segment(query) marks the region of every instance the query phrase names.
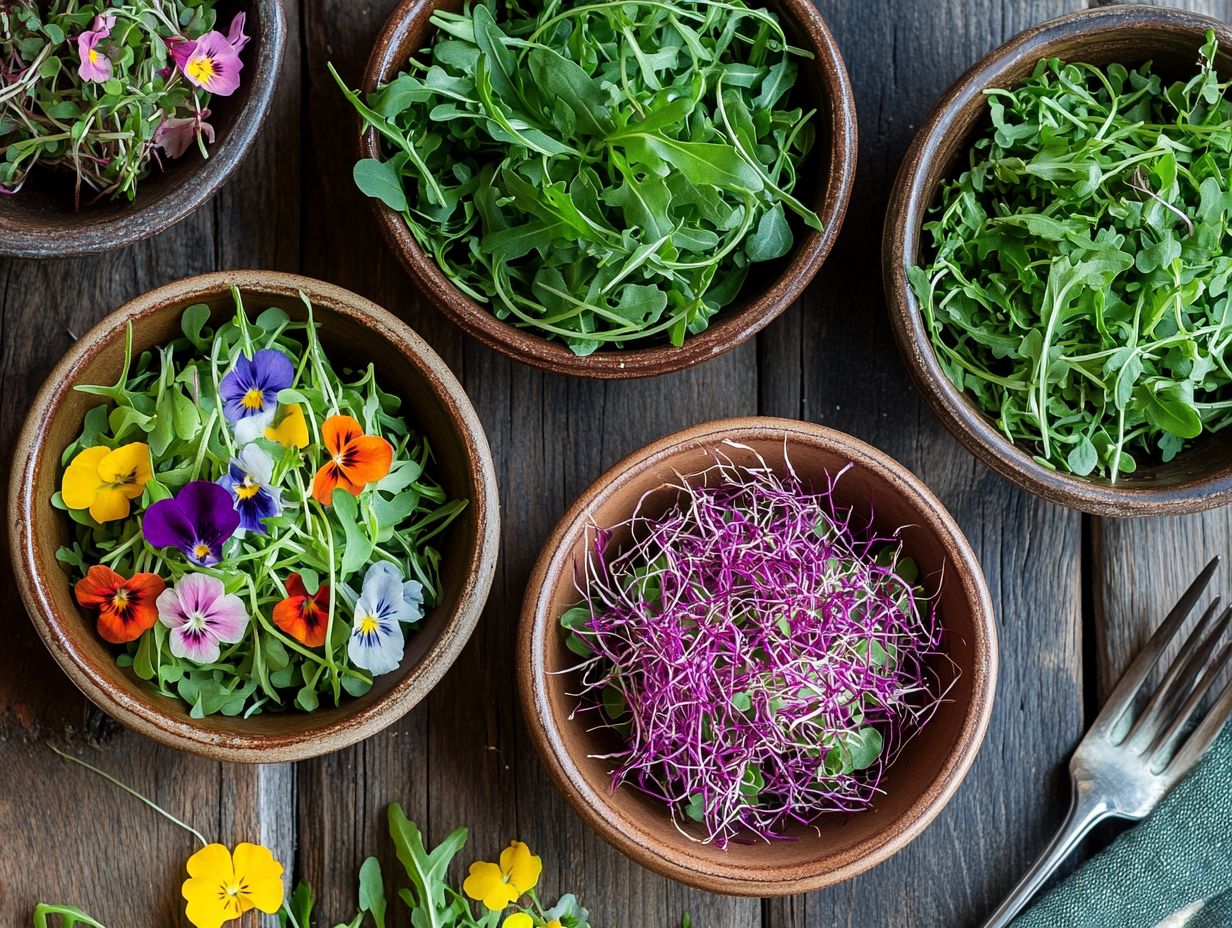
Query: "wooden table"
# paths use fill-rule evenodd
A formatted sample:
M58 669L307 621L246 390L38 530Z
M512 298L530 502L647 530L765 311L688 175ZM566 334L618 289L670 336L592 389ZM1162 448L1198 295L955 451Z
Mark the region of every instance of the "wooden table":
M39 644L17 600L7 558L0 568L0 587L7 595L0 665L0 923L24 926L39 899L79 904L110 926L185 924L178 890L192 839L117 791L53 756L45 741L67 743L220 841L264 841L316 889L322 925L353 914L357 867L369 853L393 861L382 810L396 800L438 840L460 823L473 829L465 859L493 854L516 836L544 856L546 892L574 891L591 910L597 928L660 928L690 912L699 928L801 928L977 925L1026 866L1064 811L1066 757L1119 671L1203 562L1230 547L1230 512L1180 519L1119 522L1088 518L1033 498L994 475L946 434L911 388L895 350L883 308L879 251L881 224L891 179L917 124L943 89L979 56L1031 24L1083 6L1078 0L817 0L847 58L860 112L860 167L851 209L835 252L802 301L756 340L696 370L643 382L600 383L548 375L498 356L466 338L423 303L381 241L367 205L351 184L355 119L325 71L330 60L354 83L393 0L287 0L291 35L273 112L242 169L214 201L172 230L124 251L93 259L50 262L0 261L0 439L11 448L30 397L75 336L126 300L167 280L217 269L259 267L301 272L349 287L405 317L456 369L489 432L505 507L502 556L488 609L468 649L434 693L399 724L350 750L294 766L238 767L182 756L122 729L83 699ZM660 435L710 418L758 413L801 418L851 432L893 455L925 479L956 516L981 558L1000 623L1002 671L994 716L981 754L953 802L911 847L869 874L827 891L780 901L733 900L685 889L632 864L591 834L551 786L529 742L516 704L513 647L525 579L541 544L566 505L608 465ZM1232 0L1192 0L1184 5L1227 18Z

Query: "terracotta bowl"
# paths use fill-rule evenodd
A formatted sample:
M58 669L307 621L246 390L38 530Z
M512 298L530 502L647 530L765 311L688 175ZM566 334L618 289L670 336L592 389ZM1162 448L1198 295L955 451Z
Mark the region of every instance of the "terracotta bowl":
M791 218L797 241L792 251L778 260L754 266L739 298L719 313L705 332L689 336L682 347L663 345L619 351L610 349L579 358L567 347L500 320L490 310L459 291L419 247L400 215L374 199L372 203L386 239L420 289L447 317L485 345L516 360L559 373L606 379L647 377L690 367L730 350L757 333L798 299L829 255L845 215L855 173L857 132L854 97L843 59L828 28L810 0L767 0L766 6L778 14L794 43L813 52L812 66L800 65L802 102L816 109L817 142L802 168L797 195L817 212L824 225L823 233L808 229ZM386 23L368 62L362 89L370 91L394 78L419 51L430 44L435 31L428 20L436 9L460 11L464 0L403 0ZM362 158L383 158L376 131L370 129L361 137L360 154Z
M166 171L155 166L138 188L135 200L105 200L74 207L72 174L36 170L18 194L0 198L0 254L41 259L101 253L122 247L153 235L179 222L205 203L229 177L243 159L267 113L279 75L286 38L286 22L281 0L222 0L216 5L224 33L233 15L242 11L247 15L246 33L252 38L242 54L241 88L230 97L213 97L211 123L217 132L207 160L194 148L179 159L165 160Z
M908 152L891 195L884 236L883 273L890 315L897 342L913 380L944 425L987 465L1026 490L1057 503L1102 516L1128 516L1193 512L1232 502L1232 434L1217 435L1198 442L1167 464L1143 466L1113 484L1104 478L1083 478L1050 470L1036 462L1027 448L1010 444L991 419L954 386L938 364L906 273L921 260L921 227L944 182L960 171L968 148L987 125L986 88L1015 88L1034 68L1040 59L1053 57L1096 64L1122 63L1134 67L1150 59L1163 75L1192 75L1207 29L1213 29L1221 42L1217 65L1224 80L1232 74L1232 28L1217 20L1181 10L1141 6L1110 6L1068 15L1026 30L976 64L945 93L919 131Z
M364 739L399 719L429 692L461 651L477 622L493 578L498 547L499 510L497 486L488 443L471 403L444 363L417 334L385 310L346 290L303 277L260 270L207 274L171 283L139 297L104 319L76 343L38 392L19 438L11 480L8 514L12 557L19 590L38 633L68 676L99 707L130 727L169 746L225 761L264 763L293 761L328 753ZM408 640L405 658L399 670L379 678L370 693L309 714L292 710L244 719L215 716L193 720L182 701L159 695L129 670L116 666L114 650L96 635L94 618L76 605L68 575L55 559L55 549L70 540L70 520L48 502L60 483L60 454L78 434L84 413L101 399L74 391L74 384L113 383L123 359L125 324L132 322L135 352L159 345L179 335L182 309L204 302L220 317L233 311L229 287L238 286L249 310L277 305L299 320L306 316L299 293L311 299L323 342L337 363L376 363L387 389L403 396L410 419L428 438L436 459L436 473L451 497L469 499L470 505L442 538L442 599Z
M892 856L918 835L951 798L980 748L992 707L998 662L994 614L980 566L957 525L931 492L900 464L852 437L816 425L772 418L719 420L671 435L622 460L585 491L555 528L531 576L521 620L518 651L521 697L531 735L553 780L590 827L636 862L681 882L712 892L753 896L774 896L815 890L849 878ZM903 526L904 551L920 565L922 582L938 595L946 660L939 659L935 668L943 681L954 681L948 697L924 730L906 746L883 780L884 793L870 810L850 815L823 816L813 828L796 828L791 840L730 845L724 850L689 839L674 827L665 805L629 787L610 790L610 762L595 757L617 748L610 735L589 732L585 723L568 718L577 705L576 656L568 652L558 622L563 612L580 600L573 581L598 528L628 520L642 495L707 466L717 448L739 463L754 463L754 451L779 470L787 457L802 479L816 486L848 464L855 465L838 482L835 501L860 513L875 512L877 528L888 531ZM667 507L676 496L667 490L648 505Z

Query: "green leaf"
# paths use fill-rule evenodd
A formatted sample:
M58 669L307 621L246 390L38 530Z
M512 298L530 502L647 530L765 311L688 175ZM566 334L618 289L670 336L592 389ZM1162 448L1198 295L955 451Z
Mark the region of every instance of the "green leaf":
M334 489L332 509L345 534L341 555L339 574L340 579L344 580L367 563L371 557L374 543L358 522L359 514L358 502L355 496L345 489L339 487Z
M359 873L359 888L358 893L360 910L371 914L376 928L385 928L386 900L384 890L383 877L379 861L374 857L368 857L361 866Z
M360 190L367 196L378 199L391 209L401 213L410 207L400 177L391 162L372 159L362 159L356 163L353 172L354 181Z
M1157 391L1149 388L1145 392L1145 404L1144 413L1148 422L1156 428L1183 439L1196 438L1203 430L1201 417L1193 404L1191 395L1187 397L1183 386L1179 384L1170 384Z
M760 192L764 186L761 175L744 161L732 146L724 144L681 141L643 132L627 135L623 141L630 161L654 168L665 164L680 171L690 183L753 193Z
M782 205L778 204L762 214L755 232L747 239L746 250L749 260L754 262L771 260L787 254L793 243L793 234L787 222Z

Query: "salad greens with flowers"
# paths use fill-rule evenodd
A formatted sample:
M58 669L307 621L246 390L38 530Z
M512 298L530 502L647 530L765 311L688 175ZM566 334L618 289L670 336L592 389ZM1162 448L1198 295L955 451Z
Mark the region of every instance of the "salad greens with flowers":
M76 175L75 200L80 204L84 190L94 198L135 197L139 181L164 158L178 158L195 146L204 157L216 134L209 121L212 96L229 96L239 88L243 49L248 42L243 11L234 16L224 34L218 27L215 0L12 0L0 6L0 194L15 194L37 166L70 171Z
M355 372L333 367L324 353L307 299L307 321L295 322L280 308L267 308L251 323L235 290L235 317L211 329L209 308L198 304L183 311L182 338L134 357L129 328L123 369L114 385L77 387L109 401L86 412L80 436L64 451L62 489L51 500L76 522L76 540L56 553L75 577L78 604L97 613L98 635L123 649L117 660L164 693L189 703L192 715L247 715L294 706L306 711L368 691L374 676L394 671L402 661L405 637L439 596L439 553L430 543L467 504L450 500L430 474L432 458L427 442L407 423L399 398L381 389L373 365Z

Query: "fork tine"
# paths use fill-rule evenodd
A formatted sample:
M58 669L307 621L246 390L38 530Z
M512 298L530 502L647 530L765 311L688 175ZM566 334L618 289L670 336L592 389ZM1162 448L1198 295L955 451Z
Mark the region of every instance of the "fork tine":
M1141 751L1157 739L1161 725L1174 715L1177 709L1186 699L1210 658L1217 648L1232 618L1232 606L1224 610L1215 618L1220 602L1217 595L1194 627L1158 685L1155 691L1135 721L1125 741Z
M1167 766L1169 773L1182 774L1192 767L1207 751L1223 729L1232 713L1232 680L1229 680L1208 713ZM1227 665L1226 659L1219 665L1211 669L1212 679L1221 667ZM1226 658L1232 655L1232 644L1225 651L1223 657Z
M1134 699L1144 682L1159 660L1163 652L1208 585L1221 559L1217 555L1208 564L1183 595L1122 676L1090 729L1110 734L1126 712L1131 709Z
M1171 721L1154 738L1147 751L1150 755L1152 769L1159 769L1176 744L1203 699L1215 684L1221 672L1232 660L1232 641L1229 641L1209 663L1199 682L1190 693L1179 710L1171 715ZM1211 651L1218 645L1218 640L1212 637L1209 641Z

